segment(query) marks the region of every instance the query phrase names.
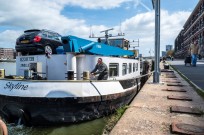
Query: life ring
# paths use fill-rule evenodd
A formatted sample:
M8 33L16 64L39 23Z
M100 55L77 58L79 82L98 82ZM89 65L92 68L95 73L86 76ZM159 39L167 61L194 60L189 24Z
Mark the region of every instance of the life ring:
M0 119L0 130L2 135L8 135L8 132L6 124Z

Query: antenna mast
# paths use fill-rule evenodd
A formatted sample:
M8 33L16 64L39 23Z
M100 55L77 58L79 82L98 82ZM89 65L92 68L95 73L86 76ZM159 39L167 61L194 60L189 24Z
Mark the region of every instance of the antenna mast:
M107 29L103 31L102 31L99 33L105 32L105 44L108 44L108 38L112 36L113 35L108 35L108 31L113 30L113 28L109 29Z
M118 33L118 35L114 36L112 34L108 34L109 31L114 30L114 28L109 28L111 29L107 29L99 32L102 33L104 32L105 34L105 36L101 37L96 37L92 35L88 37L91 38L100 38L98 39L102 38L105 38L105 44L108 44L108 38L111 37L123 36L126 34L122 33Z

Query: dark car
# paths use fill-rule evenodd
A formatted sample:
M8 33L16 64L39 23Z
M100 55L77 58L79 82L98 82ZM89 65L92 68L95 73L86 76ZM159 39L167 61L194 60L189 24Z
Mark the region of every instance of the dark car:
M24 34L19 37L16 41L16 45L15 48L17 52L21 52L23 54L21 55L30 54L44 54L46 53L51 54L55 54L57 53L56 48L59 48L57 47L62 46L61 37L61 35L55 32L43 29L42 30L34 29L30 29L32 30L28 30L24 31Z

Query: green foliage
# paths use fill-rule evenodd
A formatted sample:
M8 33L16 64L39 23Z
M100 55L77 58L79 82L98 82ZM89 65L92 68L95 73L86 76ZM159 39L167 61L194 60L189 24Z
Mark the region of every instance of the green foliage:
M122 106L124 107L119 107L121 108L117 109L115 113L105 118L104 118L107 124L106 125L103 132L103 135L108 134L109 134L109 133L113 128L122 116L127 108L129 107L127 106Z
M166 56L174 56L174 50L170 50L166 52Z

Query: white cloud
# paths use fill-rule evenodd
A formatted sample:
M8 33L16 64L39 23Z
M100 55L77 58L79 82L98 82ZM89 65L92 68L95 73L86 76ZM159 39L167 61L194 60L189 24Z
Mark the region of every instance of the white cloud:
M54 30L58 30L61 33L65 32L71 29L72 28L79 26L84 25L85 20L74 19L70 19L60 14L60 12L63 8L63 6L59 4L52 2L37 0L33 1L25 0L17 0L19 1L14 1L10 3L8 2L1 2L0 5L0 24L6 26L13 26L24 29L39 28L45 28Z
M19 1L12 0L8 0L8 2L0 1L0 25L3 26L7 26L18 27L18 29L24 29L40 28L51 29L58 32L62 34L83 34L84 37L86 32L86 36L89 30L88 26L85 24L85 20L74 18L74 19L67 17L69 16L64 17L61 13L65 5L69 4L69 5L86 7L89 8L100 8L107 7L111 8L118 7L121 3L125 1L126 0L120 0L116 2L111 2L107 0L102 1L98 0L99 1L93 0L85 0L87 1L81 0L77 1L65 0L37 0L33 1L29 0L17 0ZM108 5L109 6L104 6L104 5ZM89 5L90 7L87 6Z
M14 48L15 46L15 42L18 36L20 36L21 32L19 31L10 30L6 30L0 33L0 47L5 48Z
M90 9L110 9L118 7L120 7L122 3L131 1L133 0L117 0L113 1L107 0L51 0L59 3L63 4L75 6L79 6L83 8Z
M89 36L90 27L86 25L85 20L79 19L76 18L72 19L66 16L66 17L61 14L61 12L65 5L68 4L90 8L99 8L106 7L103 5L108 3L108 1L94 1L90 0L85 2L84 0L78 1L74 1L68 0L64 1L50 0L37 0L33 1L29 0L8 0L7 2L3 1L0 1L0 25L5 27L9 27L11 29L16 27L18 31L11 30L7 30L0 33L0 47L13 47L14 49L16 39L20 33L22 34L24 30L36 28L41 29L50 29L54 31L58 32L63 35L68 35L70 34L80 36L84 38ZM122 0L115 2L111 2L108 7L113 8L119 6L119 4L123 2ZM94 31L98 31L102 30L106 27L102 25L98 26L91 26ZM90 7L86 6L90 5Z
M129 19L128 19L122 23L122 27L129 39L139 39L140 41L140 48L139 46L140 53L145 54L145 56L149 55L147 50L154 50L155 38L155 22L154 18L155 14L155 10L150 12L142 13L135 16ZM161 10L161 20L160 25L161 23L160 30L160 51L165 50L165 45L169 44L174 45L174 41L178 34L181 30L188 17L190 14L190 12L178 12L171 14L170 14L165 10Z
M18 31L12 30L6 30L0 33L0 47L13 47L14 49L16 39L25 29L38 28L50 29L60 33L60 34L67 35L72 34L81 37L85 38L89 36L90 27L85 20L74 18L70 18L67 16L62 16L61 12L65 6L65 5L80 6L84 8L95 9L99 8L106 9L118 7L125 2L132 1L139 4L140 0L120 0L116 1L104 0L103 1L99 0L80 0L76 1L66 0L37 0L33 1L29 0L9 0L5 2L1 0L0 3L0 25L3 26L13 27L18 29ZM122 32L126 34L125 38L132 40L140 39L140 52L146 55L149 55L147 50L150 49L154 50L154 11L144 13L140 13L128 19L121 23ZM166 44L173 44L176 37L182 28L185 22L190 14L190 12L178 12L170 14L167 10L161 10L161 50L163 50ZM92 25L92 29L96 35L102 30L109 28L111 26L98 25ZM110 33L116 34L119 32L120 26L112 26L116 29Z
M161 15L161 43L162 47L160 48L164 48L161 50L165 50L164 45L171 44L169 45L174 45L175 38L177 37L179 33L183 28L184 23L186 22L191 12L184 12L182 11L171 14L170 14L166 11L162 10Z

